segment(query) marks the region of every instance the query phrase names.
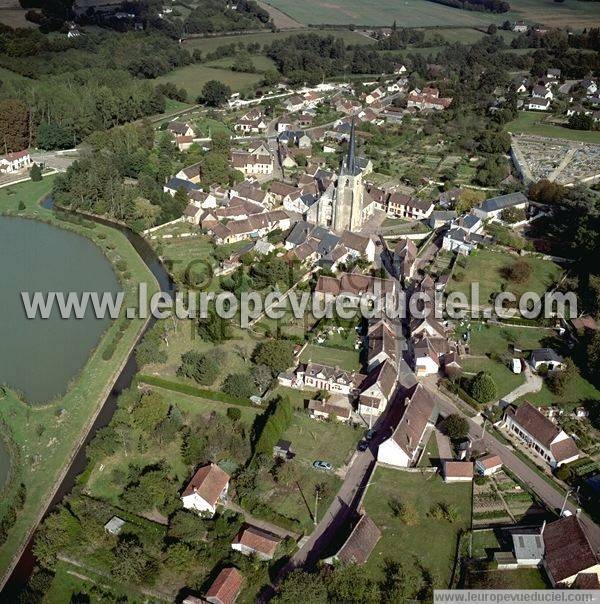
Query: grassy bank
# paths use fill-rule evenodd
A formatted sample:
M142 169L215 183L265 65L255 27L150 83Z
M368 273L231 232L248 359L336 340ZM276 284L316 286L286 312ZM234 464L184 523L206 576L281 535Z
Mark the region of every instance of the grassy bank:
M120 321L113 322L81 371L63 397L46 405L33 407L25 404L10 391L0 407L0 416L6 423L21 454L21 467L15 468L16 480L25 484L27 491L26 503L9 532L7 541L0 547L0 570L5 573L37 524L61 479L64 470L74 455L90 427L94 417L109 393L113 383L143 327L144 321L137 319L129 322L121 337L116 339ZM40 220L85 236L99 246L114 265L119 259L127 263L127 273L120 273L121 286L125 294L123 308L137 305L137 282L148 282L150 291L155 292L157 287L153 276L121 231L98 224L93 228L86 228L73 222L60 220L50 211L41 207L38 201L51 190L54 177L47 177L41 182L28 182L0 189L0 212ZM102 353L113 340L117 342L111 358L104 361ZM21 201L25 206L24 210L17 210ZM8 493L7 500L15 493Z

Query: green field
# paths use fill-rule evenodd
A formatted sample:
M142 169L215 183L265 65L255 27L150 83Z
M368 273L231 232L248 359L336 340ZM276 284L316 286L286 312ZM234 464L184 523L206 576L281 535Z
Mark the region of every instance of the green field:
M452 279L448 285L447 292L461 292L470 300L471 284L479 284L479 305L489 304L491 295L504 291L512 292L516 297L517 301L524 292L535 292L540 295L547 291L562 275L562 269L551 261L532 256L525 258L532 268L530 277L523 283L516 283L509 281L503 277L502 270L514 264L518 257L506 252L487 249L481 249L473 252L462 261L465 265L458 265L454 271Z
M309 344L302 353L300 358L301 362L305 363L310 361L318 363L351 371L360 369L359 356L357 351L349 350L342 350L328 347Z
M19 448L21 463L17 469L16 480L27 485L27 498L24 507L8 534L7 540L0 548L0 570L4 571L30 530L37 524L40 513L51 497L51 491L57 484L60 474L85 430L92 415L110 392L107 388L116 375L119 365L128 353L138 334L143 322L138 319L131 321L110 360L103 360L102 353L119 329L118 321L112 324L82 370L63 397L43 406L31 407L10 394L1 402L0 416L8 425L13 439ZM98 244L113 263L119 258L126 261L132 276L123 283L125 294L123 308L136 305L136 283L143 281L149 283L151 292L155 292L155 282L144 263L121 232L106 226L98 225L92 230L57 219L52 212L41 207L38 201L51 190L54 177L50 176L39 182L28 182L0 189L0 211L15 214L19 201L25 202L26 209L18 214L25 217L42 219L56 225L79 233L88 237ZM8 494L1 503L8 503L12 494Z
M526 134L557 138L574 141L600 144L600 131L581 131L555 125L546 122L547 116L540 112L521 111L516 119L510 122L505 125L506 130L515 134Z
M293 0L267 0L269 4L285 13L297 21L308 24L324 24L343 25L348 24L374 26L390 26L395 19L399 27L470 26L486 27L491 23L501 23L506 20L527 19L533 22L540 22L557 26L567 24L577 28L589 27L600 22L600 8L595 3L570 1L560 5L550 0L514 0L510 3L512 8L510 12L499 14L462 10L422 0L406 0L400 3L395 0L378 0L377 2L360 0L346 0L342 2L331 2L324 0L307 0L300 2Z
M472 323L470 347L472 355L485 355L493 352L500 354L508 351L510 343L523 350L528 350L552 345L552 340L555 335L555 330L544 328L533 329L525 327L517 327L506 325L500 325L477 323Z
M226 69L212 68L202 64L194 64L179 68L167 74L160 77L155 80L157 84L169 82L186 89L188 93L188 101L193 102L200 96L203 87L205 83L211 80L218 80L231 87L232 91L244 91L249 89L260 81L262 76L255 73L237 73Z
M276 65L274 61L268 57L263 55L252 55L251 59L255 69L255 73L262 73L268 70L272 70L276 69ZM208 67L224 69L231 69L237 59L233 57L226 57L206 63L204 64Z
M383 578L382 562L387 558L399 561L408 566L413 566L417 560L436 577L436 586L443 589L448 586L454 562L459 532L471 526L471 483L445 484L439 474L425 473L410 473L399 470L377 467L364 500L365 510L382 532L382 536L365 566L374 577ZM390 502L394 497L418 510L419 519L417 525L409 527L391 513ZM431 518L427 516L431 507L439 502L456 506L458 518L455 523Z

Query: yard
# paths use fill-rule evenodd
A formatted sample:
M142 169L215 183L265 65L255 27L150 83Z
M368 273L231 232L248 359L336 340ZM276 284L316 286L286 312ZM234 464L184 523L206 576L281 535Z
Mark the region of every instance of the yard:
M429 467L438 465L440 461L438 448L436 436L436 429L431 430L429 438L426 446L420 458L418 466L421 467Z
M309 344L303 351L299 360L304 363L311 362L339 368L350 371L356 371L360 370L360 363L358 351L350 350L345 350L334 348Z
M481 530L473 531L472 536L472 547L471 554L473 558L486 558L491 559L493 555L493 552L502 550L502 533L500 529L485 529Z
M553 404L560 404L581 403L588 400L600 400L600 391L596 388L582 376L578 374L567 384L564 394L560 395L556 395L549 390L545 384L539 392L528 394L517 401L517 403L522 402L526 400L537 406L547 406Z
M505 125L506 130L512 133L525 134L557 138L581 142L594 143L600 143L600 132L596 131L588 131L576 130L547 123L548 116L541 112L520 111L516 119L510 122Z
M405 472L400 470L378 467L369 486L364 503L365 510L382 532L382 537L365 566L374 577L383 578L382 562L389 558L411 566L417 560L438 579L438 587L445 587L449 584L455 560L457 541L460 531L468 529L471 523L471 483L445 484L439 474ZM412 505L418 512L418 524L413 526L406 525L391 512L390 503L398 498L402 503ZM457 523L427 517L429 511L437 502L455 506L458 513Z
M540 327L533 328L489 323L471 322L470 351L472 355L484 355L492 353L501 354L508 352L511 345L525 351L546 346L551 346L556 333L553 329ZM464 330L465 326L459 326L459 331Z
M489 304L492 294L496 295L502 291L512 292L518 300L524 292L534 292L541 296L555 283L559 280L563 272L561 268L554 262L537 257L529 256L526 260L531 268L530 275L524 282L516 283L504 277L502 271L513 264L520 258L504 251L485 249L480 249L459 260L448 285L447 292L462 292L470 301L471 295L471 287L474 283L479 285L479 305Z
M523 569L507 570L489 569L481 571L469 570L466 580L467 584L464 588L473 589L544 589L548 589L549 585L541 569L534 568L532 569Z
M282 438L291 442L297 460L302 463L311 464L316 460L327 461L337 468L347 464L356 448L363 431L336 421L323 421L311 419L307 412L295 412L292 425L284 434Z
M465 373L475 374L481 371L488 372L494 380L498 388L497 397L501 398L512 391L525 382L524 374L514 374L508 367L501 363L486 357L476 357L474 358L467 358L461 359L461 364L462 368Z

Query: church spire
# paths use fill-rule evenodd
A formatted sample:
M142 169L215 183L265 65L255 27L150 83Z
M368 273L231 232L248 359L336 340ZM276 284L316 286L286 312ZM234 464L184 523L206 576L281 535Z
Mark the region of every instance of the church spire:
M352 117L350 135L348 149L348 153L345 161L342 166L342 172L349 175L357 175L360 171L357 165L356 158L356 151L355 128L355 116Z

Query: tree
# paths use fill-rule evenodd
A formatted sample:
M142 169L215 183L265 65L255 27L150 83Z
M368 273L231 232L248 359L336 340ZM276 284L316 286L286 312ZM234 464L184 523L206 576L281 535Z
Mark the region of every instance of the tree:
M111 572L115 578L126 583L130 582L135 584L148 583L157 570L156 562L155 564L146 553L136 537L129 535L125 535L120 541L114 550L114 562L111 568Z
M227 376L224 381L222 387L222 391L225 393L240 399L247 399L256 393L256 387L252 378L248 373L235 373Z
M217 379L220 369L221 354L203 354L196 351L188 351L182 355L182 361L181 366L177 369L177 374L186 377L193 379L202 385L211 385Z
M494 35L496 34L498 29L496 25L494 24L490 24L487 29L487 33L490 35Z
M512 265L504 267L501 272L504 277L512 282L521 284L527 282L532 273L532 268L530 263L524 259L520 259L515 261Z
M549 373L547 379L547 384L552 393L558 396L562 396L571 382L579 372L572 359L568 358L565 361L565 365L563 369L557 369Z
M242 410L237 407L229 407L227 410L226 414L229 419L234 423L236 423L240 421L242 415L241 411Z
M442 423L442 429L447 436L452 439L459 440L466 438L469 432L469 427L467 419L460 415L456 414L451 414L444 419Z
M210 80L204 85L199 101L209 106L218 107L224 104L231 95L231 91L230 87L217 80Z
M294 342L290 340L269 340L259 344L253 354L253 361L258 365L265 365L271 370L273 377L289 368L293 363L293 356Z
M38 127L36 137L37 146L42 149L50 150L59 149L66 149L73 146L74 142L74 134L66 128L53 122L42 122Z
M297 569L289 573L282 583L278 592L273 601L282 604L286 603L293 604L300 602L307 604L325 604L329 601L326 587L320 575L315 573L309 573L301 569Z
M29 113L27 107L19 100L10 99L8 100L0 101L0 153L21 151L29 146Z
M489 402L496 398L497 394L497 387L491 375L487 372L481 371L472 379L469 385L470 395L479 402L484 404Z

